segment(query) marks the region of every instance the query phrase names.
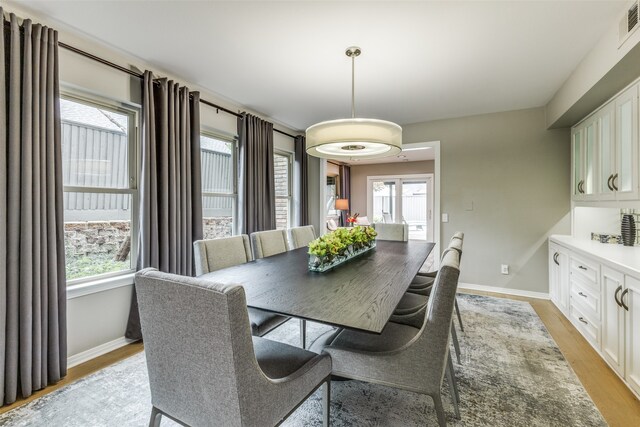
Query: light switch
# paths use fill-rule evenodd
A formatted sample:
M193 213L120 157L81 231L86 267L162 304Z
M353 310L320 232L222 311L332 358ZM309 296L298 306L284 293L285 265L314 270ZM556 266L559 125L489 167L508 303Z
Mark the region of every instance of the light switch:
M449 220L449 218L448 213L443 213L442 216L442 221L443 223L447 223Z

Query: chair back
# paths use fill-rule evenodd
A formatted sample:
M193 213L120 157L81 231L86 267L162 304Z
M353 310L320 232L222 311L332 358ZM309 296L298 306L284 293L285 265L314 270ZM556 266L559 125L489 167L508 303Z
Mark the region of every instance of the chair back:
M384 212L383 213L383 222L386 223L394 223L393 219L390 213Z
M356 219L356 224L358 225L367 226L371 225L370 221L369 221L367 216L358 216Z
M338 226L334 219L332 218L331 218L326 221L326 226L328 231L335 231L338 227Z
M455 250L447 249L443 255L443 259L428 300L424 322L418 337L415 342L424 353L424 358L426 365L425 372L439 385L443 377L448 355L450 332L459 275L459 253Z
M295 249L306 246L312 241L316 239L315 229L314 229L313 225L306 225L308 226L295 227L288 230L289 234L289 240L291 249Z
M374 223L373 226L378 234L376 239L380 240L401 241L408 241L408 224L384 223Z
M458 239L463 240L464 238L464 233L460 231L457 232L453 234L455 235L452 236L452 240L454 239Z
M244 410L242 399L248 397L242 390L253 383L258 383L263 375L255 359L244 291L241 286L217 284L200 279L159 272L154 269L145 269L136 274L136 288L149 377L152 403L156 408L187 425L241 425Z
M224 268L242 264L253 260L253 257L248 235L240 235L231 237L215 239L194 241L194 248L196 276L198 276Z
M254 259L259 259L288 251L290 249L286 233L286 230L271 230L267 231L263 231L251 233L250 237L253 250Z

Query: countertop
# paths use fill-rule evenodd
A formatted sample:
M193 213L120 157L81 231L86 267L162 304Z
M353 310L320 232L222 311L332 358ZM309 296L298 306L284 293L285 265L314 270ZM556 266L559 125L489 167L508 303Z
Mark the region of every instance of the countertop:
M552 235L549 240L553 242L582 254L593 257L615 269L629 275L640 278L640 246L629 247L618 244L608 244L586 239L580 239L565 235Z

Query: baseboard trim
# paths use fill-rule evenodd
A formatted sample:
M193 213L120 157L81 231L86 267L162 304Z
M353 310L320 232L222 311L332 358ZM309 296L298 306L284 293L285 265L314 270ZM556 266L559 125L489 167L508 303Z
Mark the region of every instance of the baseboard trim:
M123 336L114 340L71 356L67 360L67 367L70 368L78 365L105 354L134 342L134 340L129 340Z
M459 290L472 290L497 293L508 295L520 296L532 298L549 300L550 298L548 293L514 289L482 285L466 283L461 282L458 286Z

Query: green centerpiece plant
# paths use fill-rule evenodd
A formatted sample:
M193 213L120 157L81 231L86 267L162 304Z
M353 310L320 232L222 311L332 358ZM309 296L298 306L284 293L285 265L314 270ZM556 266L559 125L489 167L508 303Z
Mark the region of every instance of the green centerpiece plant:
M309 270L322 272L334 267L352 258L368 251L375 247L375 238L377 235L376 231L372 227L362 226L356 226L352 228L341 228L320 237L309 244Z

